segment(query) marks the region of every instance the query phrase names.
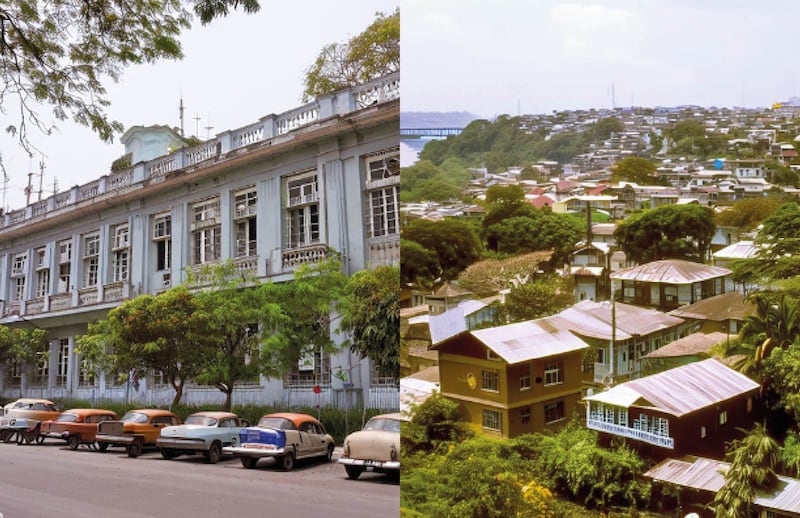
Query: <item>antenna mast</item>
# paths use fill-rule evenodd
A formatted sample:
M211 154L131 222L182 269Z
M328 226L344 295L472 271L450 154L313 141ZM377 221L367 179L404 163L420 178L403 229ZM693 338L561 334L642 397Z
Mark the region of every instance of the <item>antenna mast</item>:
M180 127L180 133L182 137L185 136L184 131L184 106L182 96L180 99L179 111Z
M42 197L43 189L43 178L45 166L44 162L40 158L39 169L40 167L39 180L38 201L41 201Z

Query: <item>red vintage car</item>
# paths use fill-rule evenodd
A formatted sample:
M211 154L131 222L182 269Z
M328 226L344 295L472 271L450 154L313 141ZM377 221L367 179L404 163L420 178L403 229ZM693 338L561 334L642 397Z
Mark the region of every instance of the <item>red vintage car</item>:
M70 449L75 450L82 443L94 446L99 422L118 420L117 414L113 411L100 409L71 409L64 412L56 419L42 422L40 430L40 437L66 440Z

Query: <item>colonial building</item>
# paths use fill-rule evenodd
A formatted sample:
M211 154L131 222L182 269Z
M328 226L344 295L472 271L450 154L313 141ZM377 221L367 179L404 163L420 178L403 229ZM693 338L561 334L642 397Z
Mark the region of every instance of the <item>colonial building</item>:
M51 343L49 359L27 370L15 365L0 374L0 396L39 395L55 398L121 398L125 389L113 375L93 379L74 352L75 337L86 332L87 323L105 318L109 310L136 295L161 291L184 281L188 270L228 260L264 281L281 282L290 280L297 266L324 258L332 250L342 255L345 273L399 261L399 74L395 74L370 83L326 95L282 114L264 116L251 125L226 131L207 141L153 158L153 151L142 143L162 140L174 144L170 130L155 126L153 140L145 136L149 128L138 128L125 134L133 165L6 214L0 220L0 324L45 328ZM259 379L236 389L233 399L238 402L277 402L285 404L336 404L343 396L385 409L399 405L396 381L377 377L367 361L344 352L331 355L320 353L280 379ZM156 376L138 382L132 398L152 402L171 401L171 390ZM221 400L221 393L210 387L192 386L184 394L189 403ZM336 342L343 339L331 330Z
M441 391L443 396L460 403L463 419L477 431L486 434L507 437L544 430L562 423L573 411L581 398L581 362L583 351L589 347L561 323L546 318L460 333L432 346L439 354L439 368Z
M686 454L716 456L723 456L725 442L739 436L738 428L749 428L753 421L754 400L761 386L742 374L713 359L708 359L617 385L611 389L585 397L587 427L601 432L601 436L623 438L643 453L655 457L677 456Z

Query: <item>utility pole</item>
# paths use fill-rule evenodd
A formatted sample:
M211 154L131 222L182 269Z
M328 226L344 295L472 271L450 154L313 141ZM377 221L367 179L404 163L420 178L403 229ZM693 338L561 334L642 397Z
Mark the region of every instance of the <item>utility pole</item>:
M180 99L179 109L180 131L181 137L184 137L184 106L182 96Z
M32 179L33 173L29 171L28 176L28 183L24 190L26 197L26 206L31 204L30 203L30 199L32 192Z
M40 158L39 168L40 166L40 170L39 177L40 175L39 184L38 197L38 201L41 201L42 197L43 189L43 178L45 166L44 162Z
M195 136L199 138L199 121L203 118L197 114L194 118L194 119L196 123L196 131Z

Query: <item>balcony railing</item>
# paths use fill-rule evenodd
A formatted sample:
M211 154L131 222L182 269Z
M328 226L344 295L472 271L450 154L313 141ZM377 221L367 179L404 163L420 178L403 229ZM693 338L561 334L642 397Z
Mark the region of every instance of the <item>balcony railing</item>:
M674 449L674 438L663 436L640 430L620 425L594 419L587 419L587 428L637 440L668 449Z
M328 251L327 245L320 245L291 249L284 249L282 252L282 272L289 272L304 264L315 263L322 261L327 257Z
M272 114L263 117L256 123L221 133L217 137L190 148L185 148L95 180L81 186L73 187L70 191L59 193L40 202L36 206L10 211L0 218L0 230L24 224L34 217L46 217L59 211L68 210L81 202L90 201L98 197L118 196L130 190L144 187L162 182L172 173L196 165L201 168L206 160L222 157L235 150L256 144L274 144L287 140L287 134L331 117L345 115L364 108L400 99L400 80L398 72L362 85L321 96L310 103L277 115Z

